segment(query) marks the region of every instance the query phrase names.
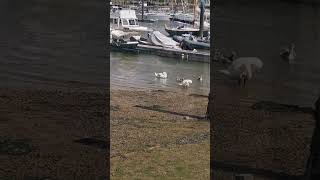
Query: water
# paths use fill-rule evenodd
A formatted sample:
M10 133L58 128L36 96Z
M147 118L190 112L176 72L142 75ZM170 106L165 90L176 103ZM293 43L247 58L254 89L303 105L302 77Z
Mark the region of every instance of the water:
M111 82L111 88L116 89L135 89L144 90L159 89L178 92L188 92L206 95L209 93L210 83L210 64L205 63L189 62L178 59L160 57L155 55L137 54L114 52L110 52ZM141 25L158 30L162 33L167 35L164 29L164 23L170 24L170 22L160 22L162 21L154 23L140 23ZM180 87L176 81L177 76L181 78L190 79L193 81L192 85L187 89ZM168 72L168 79L156 79L153 72ZM203 80L202 83L196 79L202 74Z
M104 88L107 83L107 62L105 49L106 43L105 20L106 22L105 7L100 5L105 2L96 0L88 2L83 0L77 1L73 0L69 1L37 0L32 0L27 2L16 0L12 1L6 0L1 2L0 9L0 18L2 23L0 31L0 86L5 87L11 86L16 87L57 88L74 88L87 89Z
M214 24L215 46L219 48L224 48L228 50L234 49L241 56L256 56L263 60L264 64L263 72L257 76L258 81L264 82L271 85L271 89L265 94L259 95L263 98L267 97L273 100L277 100L284 102L311 106L320 92L320 88L318 82L320 82L320 62L318 57L320 57L320 43L319 39L320 27L320 14L319 7L311 6L304 4L300 4L280 2L262 2L256 3L253 1L249 3L236 3L232 2L216 5L216 9L214 19ZM290 65L282 60L279 55L281 48L290 44L291 42L295 42L296 48L297 58L294 64ZM286 93L279 93L277 86L286 89Z
M207 95L209 91L210 85L210 77L209 79L210 69L209 64L204 63L188 62L180 60L169 58L164 58L152 55L135 54L111 52L110 61L111 59L111 89L137 89L142 90L159 89L178 92L182 91L187 92L200 94ZM187 89L182 88L176 81L177 76L181 78L182 77L189 79L193 81L192 85ZM154 77L154 72L167 72L169 78L165 79L158 79ZM202 75L204 81L198 81L197 78Z

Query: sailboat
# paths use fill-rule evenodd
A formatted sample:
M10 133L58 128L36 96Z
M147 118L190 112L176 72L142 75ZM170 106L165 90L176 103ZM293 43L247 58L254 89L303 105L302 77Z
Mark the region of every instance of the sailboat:
M193 25L198 27L200 26L200 22L198 18L196 18L197 14L200 13L200 8L196 6L198 4L198 0L194 0L194 5L193 14L190 13L186 13L183 9L183 12L177 13L176 13L169 19L171 20ZM206 29L210 29L210 11L206 11L204 15L205 20L204 21L204 28ZM184 1L182 0L181 0L182 2Z
M192 15L185 14L185 17L188 17L188 22L193 22L193 27L188 27L184 25L176 27L173 27L169 28L165 23L165 29L167 33L171 36L175 36L176 35L180 36L184 34L190 34L195 36L199 36L200 34L200 29L197 27L195 27L195 22L194 24L196 17L196 8L197 0L194 0L194 14ZM209 33L210 25L208 25L208 23L206 28L206 24L204 24L203 35L205 37L209 35ZM201 24L199 23L198 23L199 25ZM182 1L183 3L183 0ZM175 18L175 15L174 16Z
M185 0L181 0L182 8L183 8L182 12L177 13L177 12L174 13L170 19L172 21L177 21L185 23L192 24L194 21L194 15L189 13L186 13L184 5L185 6L186 6L186 2L183 1Z
M199 28L187 27L183 26L175 27L168 27L165 23L165 29L167 33L171 36L175 36L176 35L181 36L185 34L190 34L195 36L199 36L200 29ZM203 36L205 37L209 35L209 31L207 30L203 30Z

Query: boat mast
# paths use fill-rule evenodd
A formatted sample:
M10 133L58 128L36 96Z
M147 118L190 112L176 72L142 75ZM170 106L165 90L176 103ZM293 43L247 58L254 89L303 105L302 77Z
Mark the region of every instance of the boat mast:
M173 12L173 0L171 0L171 9Z
M183 13L185 13L184 6L184 2L185 1L181 0L182 8Z
M200 0L200 24L199 31L199 35L202 39L203 35L204 21L205 4L204 0Z
M142 19L142 23L144 20L144 0L142 0L142 14L141 12Z
M193 27L195 27L196 13L196 8L197 0L194 0L193 9Z

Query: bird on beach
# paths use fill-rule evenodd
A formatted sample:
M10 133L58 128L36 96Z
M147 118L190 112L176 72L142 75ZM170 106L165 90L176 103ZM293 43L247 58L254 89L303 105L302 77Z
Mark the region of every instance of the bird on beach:
M192 85L192 80L188 79L184 80L183 79L182 83L179 83L179 85L185 87L186 88L190 86L191 83Z
M247 79L248 81L248 76L246 71L245 71L241 73L238 81L238 84L240 87L242 83L245 88L246 83Z
M291 43L290 46L284 49L280 52L280 56L283 57L281 58L289 62L289 64L293 63L294 59L295 61L296 55L294 48L295 50L295 44L293 43Z
M231 65L225 70L219 70L219 72L225 75L231 79L233 79L238 80L238 84L240 85L243 83L245 87L246 83L246 81L252 79L254 73L263 67L263 63L262 62L259 58L255 57L242 57L233 61Z
M219 72L229 77L230 78L238 81L238 85L241 86L242 83L245 87L246 84L246 80L247 82L248 78L247 72L243 71L245 72L239 73L231 72L228 70L219 70Z
M231 51L231 54L229 55L225 55L225 53L218 51L217 50L216 54L218 61L222 62L224 64L230 64L238 57L236 52L235 51Z

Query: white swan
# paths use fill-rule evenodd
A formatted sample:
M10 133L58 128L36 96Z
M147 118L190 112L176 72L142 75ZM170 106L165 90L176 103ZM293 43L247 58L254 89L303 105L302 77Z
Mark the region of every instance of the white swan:
M167 77L167 73L166 72L158 73L155 72L154 74L157 78L161 78L166 79Z
M181 86L185 87L189 87L190 85L191 83L192 85L192 80L188 79L184 80L183 79L182 83L178 84Z
M240 86L241 82L243 81L245 85L246 80L248 80L252 79L254 73L258 71L263 67L263 63L262 62L259 58L255 57L242 57L233 61L232 63L227 70L219 70L219 72L227 76L232 79L238 80Z

